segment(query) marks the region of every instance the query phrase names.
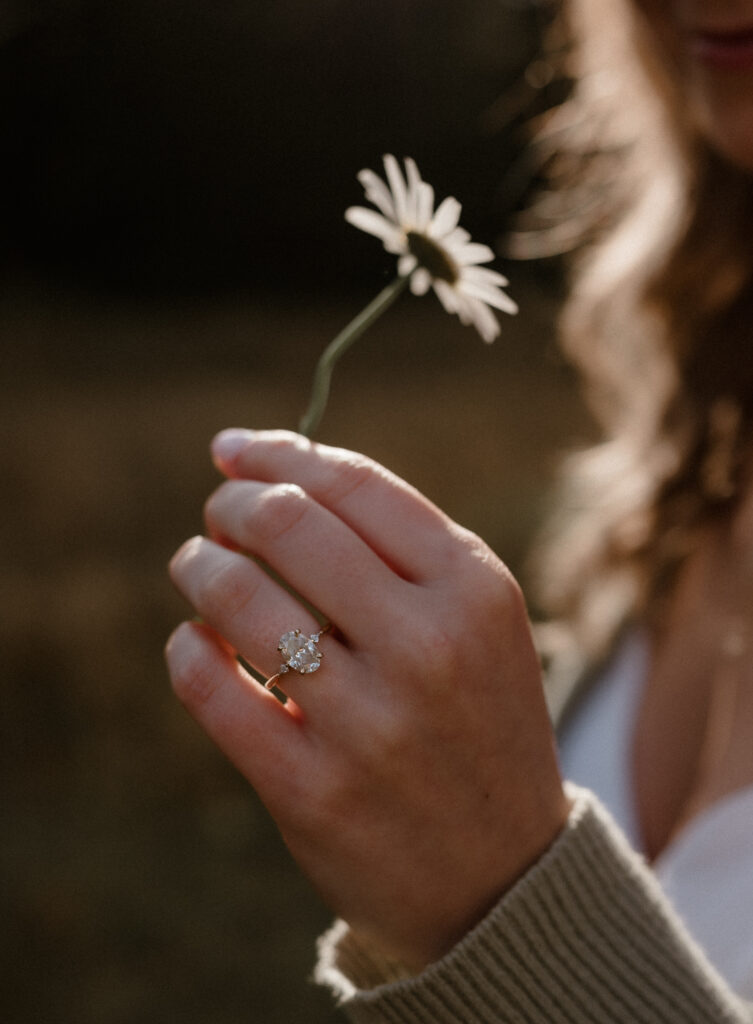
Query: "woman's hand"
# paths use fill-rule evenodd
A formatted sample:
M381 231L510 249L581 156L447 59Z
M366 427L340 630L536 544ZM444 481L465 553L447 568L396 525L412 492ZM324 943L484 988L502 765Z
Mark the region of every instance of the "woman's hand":
M208 535L187 541L171 562L172 579L204 622L181 624L167 645L168 664L176 692L194 716L252 784L276 820L293 855L332 908L362 934L416 969L444 954L551 843L567 818L568 803L561 787L524 601L508 570L478 538L455 524L413 489L364 457L312 443L290 433L227 431L214 440L214 461L230 479L219 487L205 506ZM316 619L242 551L261 558L336 627L320 640L321 670L308 676L290 672L279 681L289 698L286 706L251 678L236 660L237 653L267 677L279 669L278 639L296 626L307 634L317 631Z

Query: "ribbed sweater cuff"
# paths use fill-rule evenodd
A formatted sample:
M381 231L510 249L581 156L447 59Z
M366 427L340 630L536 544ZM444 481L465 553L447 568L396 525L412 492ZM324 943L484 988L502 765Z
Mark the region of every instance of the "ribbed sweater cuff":
M631 849L592 793L570 786L569 795L575 800L568 822L555 843L479 925L443 958L414 977L395 962L366 946L340 921L320 941L316 980L332 989L355 1024L608 1024L710 1024L752 1024L753 1012L729 991L689 937L665 899L652 873Z

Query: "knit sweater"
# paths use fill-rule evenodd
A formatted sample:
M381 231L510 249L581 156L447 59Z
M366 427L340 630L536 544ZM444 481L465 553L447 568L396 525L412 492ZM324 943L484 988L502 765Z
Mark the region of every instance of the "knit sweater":
M753 1005L738 999L709 964L671 908L649 868L633 850L591 792L569 786L573 807L565 828L542 858L506 893L490 914L442 959L415 976L361 942L343 921L320 939L316 979L333 990L353 1024L623 1024L753 1024Z

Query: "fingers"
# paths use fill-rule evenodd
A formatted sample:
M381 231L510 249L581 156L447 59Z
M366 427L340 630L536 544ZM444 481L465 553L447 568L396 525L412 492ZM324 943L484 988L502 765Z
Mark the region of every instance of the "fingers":
M403 578L418 582L433 579L442 574L452 525L445 515L412 487L366 457L350 452L313 443L295 434L283 431L256 432L233 430L223 432L216 437L212 447L214 459L221 471L236 479L250 479L272 483L294 482L349 526L374 552Z
M318 624L309 612L252 560L241 554L229 550L203 537L197 537L190 540L179 549L170 564L170 574L176 586L205 622L221 634L233 648L266 677L279 670L280 662L277 644L283 632L296 628L308 633L316 632ZM337 641L327 638L330 657Z
M183 623L172 635L166 647L166 659L174 690L186 707L228 757L251 782L271 809L286 786L286 780L296 777L305 761L308 742L294 715L273 696L253 681L209 628L193 623Z
M361 644L373 636L375 629L390 629L393 623L392 610L408 585L391 571L379 557L348 525L294 484L265 484L246 480L225 482L212 496L205 509L207 524L211 534L261 558L346 634L349 643Z

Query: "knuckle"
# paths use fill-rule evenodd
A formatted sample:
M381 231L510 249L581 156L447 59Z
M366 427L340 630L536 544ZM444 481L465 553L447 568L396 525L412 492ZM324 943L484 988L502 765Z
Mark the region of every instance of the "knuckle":
M443 678L456 678L464 663L467 639L462 636L455 623L447 623L435 621L414 631L411 637L412 660L418 660L419 670L424 677L433 680L435 684Z
M281 454L292 451L306 451L310 449L312 442L301 435L289 430L280 429L265 431L264 436L265 448L272 461Z
M198 607L208 618L225 622L234 620L246 610L255 593L255 589L245 573L241 564L235 560L226 562L207 575L201 583Z
M528 616L527 603L521 587L513 575L501 564L495 577L489 584L488 604L496 620L502 618L514 623L527 622Z
M484 570L494 563L499 561L486 543L474 532L457 524L453 523L449 532L449 540L453 544L455 559L466 565L466 571L477 573Z
M296 484L285 483L270 486L253 504L250 503L245 513L246 525L249 534L262 542L273 542L278 540L297 526L301 521L310 505L310 499L304 490Z
M456 678L467 657L469 632L457 614L448 612L448 603L442 598L410 616L410 621L395 622L390 634L389 650L378 656L378 670L385 672L400 690L408 683L416 699L422 693L433 694L442 684L442 680ZM391 727L389 717L385 723L385 734L390 735Z
M467 599L464 605L467 614L474 619L486 620L490 615L495 618L525 611L525 599L520 585L507 567L482 539L464 528L458 528L455 535L460 542L457 549L459 561L457 572Z
M323 496L329 507L336 507L373 479L377 470L376 464L366 457L353 452L342 450L331 468L330 475L323 488Z
M248 468L253 470L254 477L263 480L275 480L281 465L285 465L292 458L310 451L312 445L311 441L291 431L281 429L265 431L258 436L253 447L253 459Z
M206 658L198 654L184 660L172 670L171 679L173 691L181 702L190 710L195 711L199 710L207 705L219 688L220 682L219 675L216 668L209 664Z

